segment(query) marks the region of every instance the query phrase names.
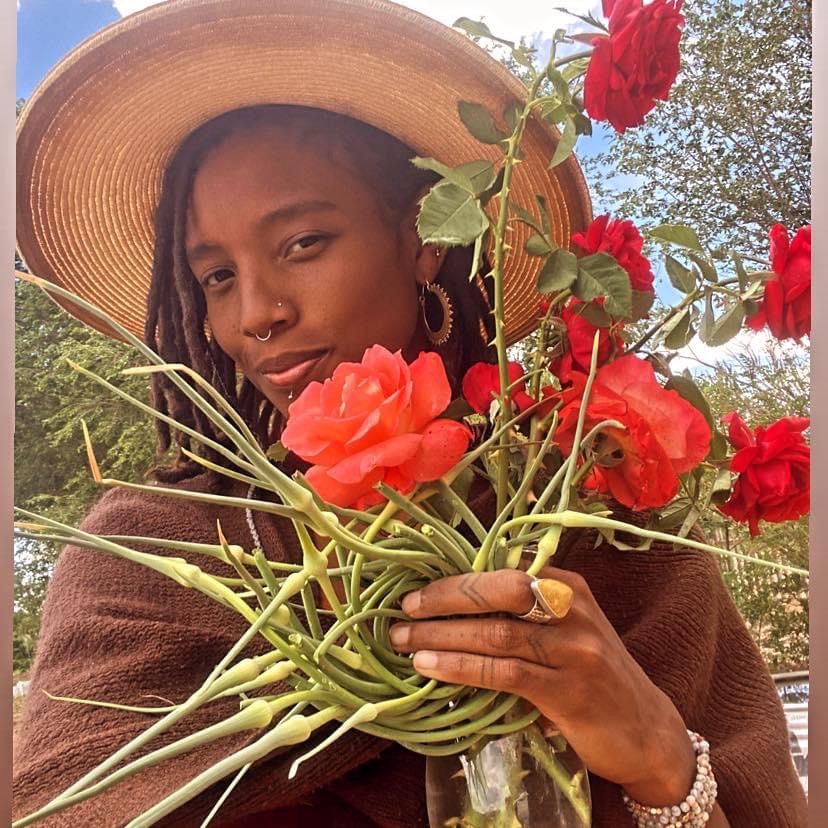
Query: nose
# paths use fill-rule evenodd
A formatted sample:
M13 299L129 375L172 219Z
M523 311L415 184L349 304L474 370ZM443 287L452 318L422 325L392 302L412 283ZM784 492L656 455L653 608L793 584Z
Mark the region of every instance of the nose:
M245 336L267 339L272 333L290 325L295 317L295 309L293 305L278 288L279 282L276 275L264 270L252 270L238 274L240 293L240 329Z

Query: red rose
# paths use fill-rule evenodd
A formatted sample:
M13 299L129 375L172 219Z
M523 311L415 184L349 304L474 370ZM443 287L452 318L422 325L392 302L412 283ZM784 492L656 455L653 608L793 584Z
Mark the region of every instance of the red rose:
M462 385L462 392L469 405L478 413L487 414L494 398L498 396L501 390L498 365L479 362L470 367L463 378ZM522 368L517 362L509 362L508 367L508 375L511 387L510 396L519 412L534 404L534 399L525 391L525 382L518 382L525 376Z
M729 440L737 451L731 461L730 470L738 474L729 500L718 509L740 523L748 523L752 537L759 534L758 521L779 522L796 519L809 512L810 488L810 449L801 433L811 424L809 418L785 417L766 427L757 427L753 434L737 413L733 412L721 418L729 427Z
M566 352L552 361L549 366L550 373L556 375L562 384L570 383L570 375L573 370L588 373L591 363L594 335L596 330L600 330L598 351L598 365L601 366L623 351L624 342L617 332L621 326L615 323L609 328L597 328L577 311L578 307L585 303L573 298L564 308L561 314L561 319L566 326L566 334L568 345Z
M324 383L311 382L289 409L289 418L282 435L282 444L313 465L306 474L307 480L324 500L339 506L363 508L384 499L373 487L381 481L404 493L411 491L416 482L436 480L453 467L465 452L472 437L470 430L461 423L446 419L435 419L450 404L451 392L442 359L436 353L423 353L409 366L399 351L393 354L379 344L367 349L361 363L341 363Z
M594 381L586 415L584 435L603 419L616 419L624 425L624 429L606 428L602 441L613 449L596 462L589 484L600 491L608 492L623 505L636 510L663 506L676 495L679 484L679 475L691 470L707 456L711 435L710 429L703 415L675 391L664 389L657 380L651 363L628 354L599 369ZM556 440L565 455L571 453L587 377L581 372L571 372L572 385L562 392L562 406Z
M596 37L592 42L594 48L585 77L584 102L589 117L598 121L609 121L618 133L623 133L626 128L641 125L645 116L655 105L656 99L666 100L680 68L679 44L684 18L680 13L682 0L654 0L646 6L639 0L603 0L604 13L609 16L609 35Z
M632 288L639 291L652 291L654 278L649 260L642 255L643 238L631 220L611 220L609 215L603 215L594 219L586 231L577 233L572 236L572 242L582 249L587 255L599 252L605 252L613 256L619 264L629 275Z
M747 324L756 331L767 325L777 339L791 338L799 341L803 335L810 334L811 326L811 225L800 228L794 236L793 240L789 241L788 232L784 225L778 223L769 231L771 268L778 277L766 283L763 297L758 312L748 319Z

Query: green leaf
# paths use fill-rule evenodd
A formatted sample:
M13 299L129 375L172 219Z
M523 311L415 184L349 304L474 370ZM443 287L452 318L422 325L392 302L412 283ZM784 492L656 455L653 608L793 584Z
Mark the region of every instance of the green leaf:
M507 139L508 135L498 128L491 114L485 107L478 103L458 101L458 112L462 121L471 134L479 141L486 144L498 144Z
M703 255L693 252L688 252L688 256L699 268L704 278L711 283L718 283L718 275L715 267L709 259Z
M277 441L269 446L266 451L266 455L271 461L280 462L284 461L290 451L279 441Z
M694 335L691 323L691 313L689 308L685 308L683 312L675 316L664 326L663 330L665 334L664 343L667 348L674 350L678 350L687 345Z
M535 197L543 227L544 234L549 238L551 238L551 225L546 200L542 195L536 193Z
M731 255L737 275L740 293L741 295L747 290L749 279L740 255L734 251Z
M490 162L482 160L467 162L457 167L456 170L467 177L471 181L474 193L477 195L481 193L491 186L495 179L494 167Z
M511 208L523 222L535 230L542 235L546 234L548 231L540 225L533 215L519 205L509 203Z
M518 64L530 70L535 70L535 66L532 60L532 56L536 50L523 44L512 49L511 55Z
M654 303L655 297L654 291L641 291L632 289L632 306L631 321L637 321L646 317L649 313Z
M579 260L578 277L573 286L573 293L583 301L589 301L601 297L606 297L605 308L608 313L617 319L629 319L632 314L632 291L629 276L613 257L605 253L596 253Z
M733 476L728 468L723 468L718 471L717 476L713 484L710 497L710 501L718 505L722 504L728 500L730 496Z
M420 210L417 220L417 228L420 238L426 243L454 245L470 245L488 228L488 218L473 195L450 181L445 181L436 185L421 202Z
M441 414L441 418L459 421L473 413L475 411L461 395L453 399L445 411Z
M712 461L724 461L727 457L729 448L729 444L725 435L717 428L712 428L712 434L709 454L708 459Z
M485 207L494 195L498 194L502 188L505 175L505 166L501 166L493 182L478 194L481 207Z
M705 307L702 316L699 329L699 336L702 342L706 344L710 344L710 340L712 336L716 321L714 314L711 294L707 293L705 297Z
M587 69L589 62L589 57L585 57L571 62L567 64L562 68L561 73L567 84L575 78L583 74Z
M558 68L550 65L547 70L547 76L551 82L555 91L562 102L570 103L571 97L569 85L566 79Z
M514 48L514 42L497 37L490 30L486 24L481 21L475 21L467 17L459 17L452 25L452 27L461 28L468 34L473 37L484 37Z
M581 113L576 111L572 116L572 118L575 124L576 133L579 135L583 135L592 136L592 123L591 119Z
M569 251L559 248L551 254L538 275L538 292L544 294L561 291L571 286L578 279L579 270L577 257Z
M696 287L696 280L693 271L683 265L673 257L668 254L665 259L665 265L671 284L678 290L686 295Z
M711 429L715 430L715 423L713 419L711 411L706 399L701 391L693 381L685 377L675 375L665 384L665 388L669 390L674 390L685 400L702 413Z
M550 246L545 237L539 234L533 234L526 242L524 246L525 251L532 256L547 256L554 250Z
M724 344L738 334L741 329L745 316L745 310L742 302L736 302L717 320L711 333L708 344L715 346L719 346Z
M606 328L612 324L612 320L609 314L605 311L603 307L592 302L578 304L576 308L576 313L595 327Z
M549 165L547 169L552 169L565 161L571 154L577 140L577 134L575 124L573 120L567 119L564 129Z
M689 513L692 506L692 501L685 497L680 497L667 504L656 517L655 526L654 528L659 531L663 531L671 529L681 525Z
M511 102L504 107L503 117L504 121L512 132L514 132L517 126L524 107L516 102Z
M648 235L658 240L663 241L693 250L702 251L702 246L694 230L684 225L670 224L665 223L654 228L648 231Z
M416 156L410 160L412 164L419 169L432 171L438 174L444 178L454 183L468 192L474 193L474 189L471 181L467 175L456 168L452 168L430 157L422 157Z

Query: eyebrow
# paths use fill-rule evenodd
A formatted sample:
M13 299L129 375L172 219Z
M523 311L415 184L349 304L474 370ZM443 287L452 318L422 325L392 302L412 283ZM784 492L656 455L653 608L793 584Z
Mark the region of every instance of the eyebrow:
M307 200L291 203L275 209L267 213L258 220L257 225L259 229L263 229L267 226L280 221L286 221L307 213L328 211L337 209L337 205L332 202L321 200ZM191 247L188 247L186 253L187 259L192 262L223 250L220 244L209 242L201 242Z

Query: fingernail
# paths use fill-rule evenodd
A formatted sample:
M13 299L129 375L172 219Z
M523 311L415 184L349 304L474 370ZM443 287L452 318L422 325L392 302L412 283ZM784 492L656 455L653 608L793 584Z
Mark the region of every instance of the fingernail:
M408 644L410 637L410 627L406 624L397 624L390 628L389 633L389 637L393 645L397 647L402 647Z
M417 670L430 670L436 668L438 661L438 657L436 653L429 651L420 651L415 654L413 661L414 668Z
M413 615L419 608L421 603L421 592L418 590L407 594L404 598L401 605L404 612L409 615Z

